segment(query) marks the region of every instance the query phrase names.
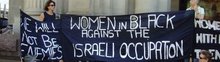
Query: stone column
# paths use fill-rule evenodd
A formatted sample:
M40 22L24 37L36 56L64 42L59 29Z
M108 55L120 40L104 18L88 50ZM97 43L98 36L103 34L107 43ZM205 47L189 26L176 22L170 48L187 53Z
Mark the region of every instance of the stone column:
M24 7L23 5L24 12L32 16L39 16L43 11L44 5L47 0L24 0Z
M68 5L68 12L66 13L71 14L86 15L101 15L99 16L104 15L123 15L128 13L128 5L127 7L128 0L68 0L69 4Z
M89 4L91 4L93 9L92 10L92 15L103 15L102 12L102 4L101 6L102 1L101 3L102 0L92 0L93 2Z
M111 10L112 6L112 2L111 1L113 0L100 0L103 2L101 3L102 9L102 14L105 15L112 15L112 8Z
M135 1L137 0L128 0L128 3L126 4L128 8L128 14L134 14L135 12Z
M154 12L159 12L170 11L171 9L171 1L169 0L136 0L135 3L135 13L139 13Z
M8 21L10 25L13 25L13 32L14 32L16 36L17 34L19 38L20 30L20 8L21 10L24 2L23 0L9 0L9 10L8 17Z
M171 11L171 0L159 0L158 3L159 7L158 5L158 11L160 12L164 12Z
M66 0L53 0L56 4L55 9L55 13L62 14L60 13L64 13L63 12L64 7L65 7L67 6L63 6L63 2ZM65 2L64 4L66 4ZM45 4L45 3L44 2L44 4ZM42 9L43 9L43 8L42 7Z
M128 0L111 0L112 2L112 11L113 15L123 15L128 14L128 5L127 7Z
M67 5L68 9L67 10L67 14L71 14L84 15L88 15L89 13L89 9L90 5L89 7L90 3L90 0L68 0L68 7ZM64 7L65 7L65 6L64 5Z
M93 6L91 8L90 6L92 12L91 12L93 16L94 15L106 15L104 16L108 15L112 15L112 8L111 10L112 6L112 0L92 0L91 2L93 3L89 3Z
M136 0L135 3L135 13L140 13L153 12L157 12L158 10L158 0Z

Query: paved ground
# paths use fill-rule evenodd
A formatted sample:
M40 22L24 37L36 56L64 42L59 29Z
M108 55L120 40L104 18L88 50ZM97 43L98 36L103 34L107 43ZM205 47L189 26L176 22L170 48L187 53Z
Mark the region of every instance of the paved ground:
M13 32L12 34L12 30L9 26L9 28L5 29L7 28L3 29L1 29L2 32L0 34L0 62L21 62L19 58L18 51L19 51L18 48L18 43L17 39L19 38L17 34L17 37Z
M14 60L4 59L0 59L0 62L20 62L20 60Z
M4 56L0 56L0 62L21 62L19 58L20 57L12 57Z

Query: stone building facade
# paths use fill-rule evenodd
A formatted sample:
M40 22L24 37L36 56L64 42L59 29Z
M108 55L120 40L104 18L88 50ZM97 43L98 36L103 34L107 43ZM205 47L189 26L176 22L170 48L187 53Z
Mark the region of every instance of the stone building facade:
M85 15L122 15L138 13L155 12L169 11L178 10L178 6L179 0L52 0L56 2L56 10L55 12L59 14L68 14ZM19 24L20 20L19 15L19 9L21 9L26 13L30 15L36 19L38 19L38 16L43 12L43 8L45 3L47 0L9 0L9 22L14 25L14 29L13 30L17 33L19 33Z

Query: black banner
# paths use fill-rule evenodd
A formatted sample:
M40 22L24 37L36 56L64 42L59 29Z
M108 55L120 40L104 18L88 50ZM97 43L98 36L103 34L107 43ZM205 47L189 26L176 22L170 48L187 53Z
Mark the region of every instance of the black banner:
M219 21L203 20L195 20L195 26L196 34L195 32L196 37L196 41L194 53L195 57L194 55L195 58L199 58L199 52L202 50L207 50L212 54L212 58L211 59L216 62L219 62L220 60L220 52L219 54L220 48L220 23Z
M183 60L184 58L189 57L189 54L193 51L193 47L194 35L194 23L193 25L194 16L193 11L181 11L179 12L168 12L154 13L136 14L132 15L112 16L86 16L66 15L62 15L61 20L62 18L61 29L62 34L61 36L63 40L63 51L64 59L70 61L99 61L172 61Z
M21 45L22 57L27 57L25 56L31 55L31 57L35 57L39 60L54 60L62 58L65 62L84 61L134 61L179 61L188 58L193 51L194 43L195 39L194 31L194 11L180 11L178 12L166 12L148 13L128 15L108 16L83 16L63 14L60 20L56 20L52 22L40 22L21 12Z
M22 57L26 58L30 58L28 60L42 61L43 60L55 60L62 59L62 48L59 44L59 32L60 28L59 23L60 23L59 21L49 22L40 22L32 18L28 15L24 13L21 10L21 37L20 35L21 41L21 49Z

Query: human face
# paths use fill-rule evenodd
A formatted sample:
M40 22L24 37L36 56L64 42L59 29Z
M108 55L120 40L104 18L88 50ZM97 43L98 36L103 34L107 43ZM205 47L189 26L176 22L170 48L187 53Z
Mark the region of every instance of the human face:
M48 10L52 10L52 12L55 8L55 4L51 2L48 7Z
M206 59L207 58L204 54L200 54L200 59Z
M196 0L190 0L190 5L193 6L197 5L198 1Z

